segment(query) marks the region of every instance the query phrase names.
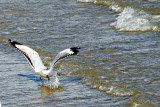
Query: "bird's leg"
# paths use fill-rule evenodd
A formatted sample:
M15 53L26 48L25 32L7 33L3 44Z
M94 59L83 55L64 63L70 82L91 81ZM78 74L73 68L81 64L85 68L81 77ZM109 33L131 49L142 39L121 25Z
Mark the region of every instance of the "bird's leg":
M59 76L61 76L61 74L59 73L56 74Z
M41 77L40 76L41 83L42 81L42 86L45 86L43 81Z
M48 75L47 76L49 82L50 80L50 79Z

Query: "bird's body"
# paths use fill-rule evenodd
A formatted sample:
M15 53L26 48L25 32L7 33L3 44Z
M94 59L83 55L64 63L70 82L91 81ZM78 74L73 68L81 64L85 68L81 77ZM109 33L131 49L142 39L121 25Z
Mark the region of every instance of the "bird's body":
M44 65L38 53L34 50L27 46L23 45L20 43L15 41L11 41L11 39L8 40L10 44L14 47L20 52L24 55L29 62L31 66L36 73L40 75L40 78L42 82L42 85L44 85L43 81L42 81L41 77L44 78L48 78L48 79L53 76L54 76L54 72L52 72L52 70L55 65L59 60L69 56L72 55L77 55L77 54L79 51L80 47L75 47L63 50L64 51L59 52L53 61L48 67L44 66Z

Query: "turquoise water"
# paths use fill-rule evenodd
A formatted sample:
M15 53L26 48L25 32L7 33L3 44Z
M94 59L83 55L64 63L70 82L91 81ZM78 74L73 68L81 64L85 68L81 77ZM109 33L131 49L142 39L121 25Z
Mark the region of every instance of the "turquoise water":
M160 105L160 92L160 74L159 70L160 56L160 36L160 13L159 6L160 2L157 0L108 0L69 0L65 1L54 0L56 1L48 0L44 1L40 0L0 0L0 62L0 91L0 102L5 106L42 106L46 107L51 106L95 106L122 107L126 106L139 107L152 107ZM59 80L61 89L53 90L48 87L42 87L38 75L34 73L34 72L24 57L13 48L8 45L7 41L9 38L29 46L36 50L40 55L45 65L47 65L51 62L58 52L66 48L77 46L82 47L78 56L69 57L59 62L54 70L55 71L60 73Z

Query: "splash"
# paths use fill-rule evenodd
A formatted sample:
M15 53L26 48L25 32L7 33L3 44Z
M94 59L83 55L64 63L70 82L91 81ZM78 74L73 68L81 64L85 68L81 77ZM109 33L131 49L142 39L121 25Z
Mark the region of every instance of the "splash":
M46 87L50 87L52 89L58 89L60 87L60 83L57 75L56 75L52 78L50 78L50 81L46 83L45 84Z
M59 87L60 83L58 78L56 74L54 81L53 82L51 81L50 83L50 87L53 89L55 89Z

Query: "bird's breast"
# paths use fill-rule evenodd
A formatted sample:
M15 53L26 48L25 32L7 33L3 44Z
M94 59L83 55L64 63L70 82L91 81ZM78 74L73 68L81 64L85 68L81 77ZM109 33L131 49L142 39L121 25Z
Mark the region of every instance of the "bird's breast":
M43 71L38 72L39 75L44 78L53 77L54 75L50 72L51 73L46 73Z
M39 72L37 73L41 76L39 77L47 78L47 75L45 74L41 71L42 72Z

